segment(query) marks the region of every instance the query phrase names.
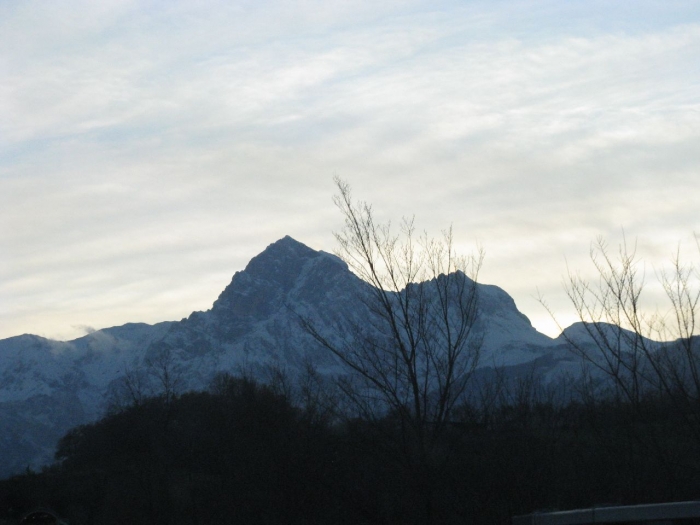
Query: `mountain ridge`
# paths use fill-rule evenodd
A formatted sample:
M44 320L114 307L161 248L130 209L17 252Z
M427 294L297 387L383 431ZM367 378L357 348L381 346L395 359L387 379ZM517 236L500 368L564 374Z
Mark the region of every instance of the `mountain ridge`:
M133 323L101 329L70 341L55 341L30 334L0 340L0 430L5 436L5 448L12 453L0 459L0 476L23 470L27 465L38 467L51 460L56 440L72 426L93 420L103 414L110 400L124 394L125 378L140 374L147 388L156 389L157 374L153 367L168 366L180 390L206 388L217 373L244 371L262 379L271 368L284 370L294 377L312 361L321 374L339 374L344 369L333 355L314 344L299 324L299 316L310 319L333 337L340 337L335 331L345 318L360 321L369 315L360 297L369 290L369 285L350 272L346 263L334 255L313 249L287 236L270 245L247 264L244 270L236 272L208 311L196 311L179 321L167 321L155 324ZM483 367L518 366L549 355L556 362L572 358L562 344L538 332L505 291L494 285L478 284L481 314L476 327L484 333Z

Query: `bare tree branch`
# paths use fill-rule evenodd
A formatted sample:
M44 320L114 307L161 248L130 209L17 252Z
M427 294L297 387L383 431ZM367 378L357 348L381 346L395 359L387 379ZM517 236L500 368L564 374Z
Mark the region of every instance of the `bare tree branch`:
M363 300L371 317L362 322L347 321L347 325L337 331L349 334L346 339L328 337L308 318L301 319L302 327L321 345L337 357L352 374L341 383L341 389L352 405L365 417L376 420L389 413L399 418L404 444L414 443L405 450L414 450L416 457L410 459L417 470L424 471L429 468L435 445L451 420L455 406L463 394L478 363L482 338L474 330L478 312L477 276L483 260L482 251L467 258L456 254L451 227L436 239L416 232L413 218L403 218L396 234L389 223L377 223L371 205L354 201L348 183L336 178L338 193L334 200L344 218L344 227L334 234L338 244L337 254L367 286Z

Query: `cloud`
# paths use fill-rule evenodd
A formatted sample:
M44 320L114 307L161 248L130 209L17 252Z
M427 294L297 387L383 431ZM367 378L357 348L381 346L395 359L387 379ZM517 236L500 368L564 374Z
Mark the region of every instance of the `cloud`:
M333 250L333 174L349 180L358 196L372 202L384 218L416 214L419 223L434 232L452 223L465 249L480 240L488 253L483 279L503 286L530 315L541 315L538 305L526 306L537 287L555 294L567 260L584 268L589 243L598 233L616 238L621 228L648 243L652 258L700 226L694 210L700 129L700 71L693 69L700 43L700 19L689 2L673 12L648 1L623 14L607 3L504 2L457 4L312 3L308 5L174 2L168 4L67 2L45 8L31 2L0 8L0 50L0 69L5 80L0 88L0 246L5 262L0 268L0 337L24 331L72 335L71 326L174 319L209 306L233 273L268 244L288 233L320 250Z
M90 326L84 325L75 325L71 327L76 330L84 332L87 335L94 333L96 329Z

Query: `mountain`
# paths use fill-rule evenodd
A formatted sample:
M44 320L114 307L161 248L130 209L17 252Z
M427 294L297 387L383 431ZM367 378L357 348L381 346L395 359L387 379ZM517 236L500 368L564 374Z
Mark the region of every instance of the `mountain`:
M205 388L219 372L243 372L265 380L272 370L283 370L293 378L312 362L321 374L337 374L343 370L335 358L318 346L300 326L299 316L307 318L330 337L343 337L337 331L343 320L368 318L367 306L361 299L370 286L356 277L338 257L309 247L286 236L252 259L243 271L236 273L208 312L195 312L178 322L165 322L154 325L132 324L100 330L72 341L57 342L29 334L0 340L0 441L5 452L0 458L0 478L30 466L36 468L51 461L57 439L73 426L99 418L109 405L165 388L181 390ZM554 340L536 331L508 294L496 286L478 284L480 316L476 327L484 336L481 365L485 370L500 367L523 370L530 364L538 363L545 377L554 377L559 371L575 366L575 358L566 350L566 342Z
M110 382L122 374L125 365L141 362L144 349L163 337L172 323L160 323L156 325L132 324L101 330L70 342L54 341L32 335L26 335L0 340L0 443L4 452L0 457L0 478L29 467L37 467L52 461L56 442L71 427L98 418L103 414L105 393Z

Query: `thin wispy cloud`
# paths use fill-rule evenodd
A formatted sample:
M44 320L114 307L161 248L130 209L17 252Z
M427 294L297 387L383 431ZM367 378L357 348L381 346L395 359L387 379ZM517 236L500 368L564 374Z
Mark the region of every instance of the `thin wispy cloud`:
M700 229L694 209L700 136L700 15L692 2L639 2L634 10L606 2L503 2L438 3L307 3L194 3L64 2L47 5L25 2L0 6L0 196L0 337L30 332L59 337L80 335L75 327L177 319L196 309L207 309L234 272L268 244L288 233L317 249L334 250L332 232L340 220L331 203L333 175L344 178L386 218L415 214L420 225L435 231L452 223L465 251L479 241L488 253L482 279L505 288L539 328L553 332L553 325L533 298L539 287L559 312L567 308L560 284L566 263L585 269L589 242L601 234L618 240L623 227L659 265L676 244Z

